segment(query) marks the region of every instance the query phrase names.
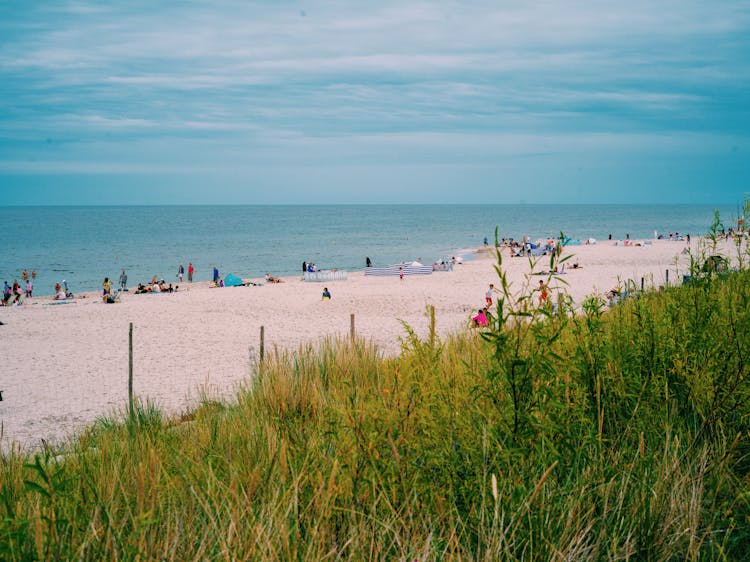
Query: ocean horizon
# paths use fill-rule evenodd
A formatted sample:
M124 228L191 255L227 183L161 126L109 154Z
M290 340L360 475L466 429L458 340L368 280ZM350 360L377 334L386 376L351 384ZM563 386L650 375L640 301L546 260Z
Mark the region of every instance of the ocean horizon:
M324 205L254 205L0 206L0 222L6 242L0 263L0 281L20 280L23 269L38 272L34 284L34 296L52 295L55 283L65 280L73 293L98 290L106 276L116 281L123 269L127 271L129 287L156 277L175 284L178 267L192 262L196 269L195 281L209 280L215 265L223 276L230 273L245 278L261 278L267 272L281 277L301 273L302 261L313 261L321 269L361 270L368 255L376 266L421 258L428 263L441 258L469 254L471 249L481 245L485 236L491 241L497 226L499 237L557 238L561 232L574 239L636 239L652 238L654 232L698 235L706 233L717 209L727 228L735 226L741 208L727 205L515 204L501 205L328 204Z

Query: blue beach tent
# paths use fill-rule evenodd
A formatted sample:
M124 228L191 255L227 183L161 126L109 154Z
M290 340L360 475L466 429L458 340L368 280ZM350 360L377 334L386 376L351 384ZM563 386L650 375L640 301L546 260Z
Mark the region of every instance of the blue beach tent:
M224 285L227 286L242 286L242 280L239 278L231 274L229 274L225 277L224 281Z

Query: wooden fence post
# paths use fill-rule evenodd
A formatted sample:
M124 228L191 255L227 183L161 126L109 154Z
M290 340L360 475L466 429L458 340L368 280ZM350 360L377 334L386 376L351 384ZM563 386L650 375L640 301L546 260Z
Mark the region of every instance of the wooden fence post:
M128 378L128 392L129 410L131 417L133 414L133 406L134 408L133 399L133 325L132 321L129 325L129 355Z
M260 328L260 357L259 355L260 364L262 365L264 361L265 351L265 330L263 324Z

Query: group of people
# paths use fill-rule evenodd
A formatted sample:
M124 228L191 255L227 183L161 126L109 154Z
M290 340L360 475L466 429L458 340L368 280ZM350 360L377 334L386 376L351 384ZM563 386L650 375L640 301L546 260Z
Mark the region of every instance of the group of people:
M136 294L153 293L173 293L179 289L179 284L173 287L171 283L167 284L164 279L158 280L155 275L151 282L146 284L139 283L135 292Z
M302 266L303 277L304 277L304 273L308 272L312 273L317 271L317 267L315 263L311 262L303 261Z
M471 318L473 327L484 327L488 326L492 318L490 310L494 302L495 295L500 293L494 284L490 283L488 289L485 294L485 306L477 310L477 313ZM548 306L549 302L549 287L543 280L539 280L538 287L533 291L538 292L537 301L540 308Z
M4 282L3 294L0 303L5 306L15 305L19 305L23 303L24 298L31 298L33 295L33 281L36 277L36 270L32 270L30 276L27 268L22 271L22 283L19 283L17 279L14 279L13 284L9 285L7 281Z

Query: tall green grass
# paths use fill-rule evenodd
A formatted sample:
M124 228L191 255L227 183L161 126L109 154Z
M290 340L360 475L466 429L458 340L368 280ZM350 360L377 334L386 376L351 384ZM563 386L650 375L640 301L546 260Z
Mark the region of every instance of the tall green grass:
M32 456L15 449L2 456L0 470L0 558L7 560L322 560L326 559L469 560L741 560L750 550L750 272L718 276L696 270L691 285L638 295L609 311L594 297L574 316L565 299L540 307L528 290L514 294L497 264L503 296L489 331L470 330L441 340L435 333L434 315L427 314L428 336L422 340L407 325L399 357L386 357L367 341L331 340L291 352L275 351L232 404L209 400L180 419L166 419L150 404L140 404L123 420L105 419L58 451L47 448Z

